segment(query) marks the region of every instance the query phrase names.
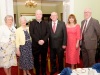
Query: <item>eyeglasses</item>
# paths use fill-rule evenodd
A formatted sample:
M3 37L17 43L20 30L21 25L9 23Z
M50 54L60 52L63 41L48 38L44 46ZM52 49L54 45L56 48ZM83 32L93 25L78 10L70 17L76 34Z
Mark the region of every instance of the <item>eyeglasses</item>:
M90 12L83 12L86 13L92 13Z

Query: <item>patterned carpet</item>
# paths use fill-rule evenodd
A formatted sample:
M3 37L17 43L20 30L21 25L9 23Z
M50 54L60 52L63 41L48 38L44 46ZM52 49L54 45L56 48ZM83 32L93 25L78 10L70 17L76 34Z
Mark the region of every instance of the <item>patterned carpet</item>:
M18 67L12 67L12 75L18 75ZM3 68L0 68L0 75L5 75Z
M23 75L22 70L19 70L17 66L16 67L12 67L12 75ZM50 63L47 64L47 75L51 75L50 74L49 70L50 72L50 68L48 68L48 66L51 66L49 65ZM0 68L0 75L5 75L3 68ZM78 64L78 67L83 67L82 62L82 60L80 64ZM33 70L30 70L30 73L33 75L35 75ZM69 64L65 64L66 67L70 67L70 65ZM57 75L57 74L58 73L54 74Z
M16 67L12 67L12 75L23 75L22 70L19 70L17 66ZM50 64L49 62L47 65L47 74L47 75L51 75L50 74L49 70L50 72L50 68L48 68L48 65L50 67L49 63ZM77 65L78 68L82 68L83 66L82 60L81 59L80 64ZM5 75L3 68L0 68L0 75ZM31 75L35 75L33 70L30 70ZM65 64L64 63L65 67L70 67L70 65L69 64ZM55 75L59 74L57 73L55 73ZM99 60L98 62L100 62Z
M16 67L12 67L12 73L11 71L12 75L23 75L22 69L21 71L18 67L17 65ZM50 54L49 56L50 51L48 51L47 62L47 75L50 75ZM76 66L79 68L83 68L82 57L80 53L81 62L80 60L80 63ZM0 75L5 75L3 68L0 68ZM33 73L36 73L32 70L30 70L31 75L36 75ZM100 62L100 57L95 58L97 59L96 62L99 62ZM65 67L70 67L70 65L68 64L64 64ZM54 74L57 75L59 73ZM98 60L99 61L97 61L97 60Z

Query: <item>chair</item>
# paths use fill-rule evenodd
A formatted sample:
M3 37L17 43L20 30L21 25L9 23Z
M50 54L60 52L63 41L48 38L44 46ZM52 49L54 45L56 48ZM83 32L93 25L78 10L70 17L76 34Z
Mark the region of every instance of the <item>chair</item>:
M92 68L93 69L95 69L99 74L100 72L100 63L97 63L93 65Z
M72 71L68 66L67 68L65 68L61 71L60 75L71 75Z

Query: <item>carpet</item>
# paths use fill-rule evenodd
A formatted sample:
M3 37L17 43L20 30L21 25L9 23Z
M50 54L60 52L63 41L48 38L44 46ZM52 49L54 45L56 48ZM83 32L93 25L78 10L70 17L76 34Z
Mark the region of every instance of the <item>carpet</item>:
M16 67L12 67L11 70L12 75L23 75L23 72L20 68L19 70L17 65ZM3 68L0 68L0 75L5 75ZM35 75L33 70L34 69L30 70L30 73L33 75ZM50 75L50 73L47 65L47 75ZM80 64L78 64L78 67L82 67L83 65L82 64L82 60ZM70 65L68 64L66 64L66 67L70 67ZM57 73L55 73L55 75L59 74Z

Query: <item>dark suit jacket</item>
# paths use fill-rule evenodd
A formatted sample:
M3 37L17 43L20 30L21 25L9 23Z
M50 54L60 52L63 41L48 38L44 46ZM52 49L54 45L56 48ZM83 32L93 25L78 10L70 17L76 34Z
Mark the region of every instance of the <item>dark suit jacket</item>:
M37 25L37 21L35 20L33 20L30 24L29 28L30 34L30 35L32 38L32 47L38 49L40 45L39 46L38 41L42 39L43 41L44 39L44 43L45 42L43 46L46 47L48 47L48 40L50 31L48 23L44 22L46 21L41 21L41 30L42 28L41 32L39 28Z
M50 30L50 37L49 38L50 48L61 48L63 46L61 45L66 45L67 40L66 42L67 37L66 28L66 27L64 22L58 21L55 33L53 32L52 27L52 22L49 22Z
M97 20L93 18L91 18L89 22L85 32L84 31L84 36L85 48L88 49L96 49L97 47L97 41L99 36L100 38L100 26L98 20ZM82 26L81 27L82 30L85 20L84 19L81 23Z

